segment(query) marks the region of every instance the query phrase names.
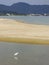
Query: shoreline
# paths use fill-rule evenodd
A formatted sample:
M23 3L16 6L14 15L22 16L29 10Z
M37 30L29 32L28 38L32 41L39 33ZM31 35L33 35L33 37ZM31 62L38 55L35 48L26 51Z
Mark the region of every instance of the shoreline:
M1 17L0 22L0 41L9 42L23 43L30 44L41 44L39 45L44 44L49 44L49 26L47 25L40 25L32 24L28 24L23 22L10 19L2 19Z
M49 45L49 40L36 39L32 39L24 38L10 38L6 37L8 38L0 38L0 42L12 42L20 44L27 44L40 45Z

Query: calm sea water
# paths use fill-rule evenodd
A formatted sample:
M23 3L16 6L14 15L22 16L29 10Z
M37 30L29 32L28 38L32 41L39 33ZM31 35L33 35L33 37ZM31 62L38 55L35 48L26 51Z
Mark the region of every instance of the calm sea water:
M9 19L20 20L27 23L40 24L44 24L49 25L49 16L0 16L0 18L5 18Z
M31 45L27 44L29 45L25 44L20 44L12 43L4 42L0 42L0 65L49 65L49 46L47 45ZM14 52L15 53L18 52L20 53L16 56L14 56Z
M18 43L20 44L16 43L12 43L4 42L0 42L0 65L49 65L49 46L47 45L34 45L26 44L22 44ZM1 16L0 18L8 18L17 20L21 20L27 23L41 24L44 24L49 25L49 17L47 16L48 17L44 16L45 17L41 16ZM19 53L16 57L14 54L18 52Z

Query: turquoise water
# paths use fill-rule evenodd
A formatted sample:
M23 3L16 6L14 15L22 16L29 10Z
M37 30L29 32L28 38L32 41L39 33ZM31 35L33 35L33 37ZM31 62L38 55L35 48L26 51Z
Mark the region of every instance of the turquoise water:
M47 45L38 45L24 44L20 44L16 43L18 44L14 43L4 42L0 42L0 65L49 65L49 46ZM40 24L45 25L49 25L49 16L0 16L0 18L5 18L10 19L19 20L23 21L27 23ZM20 53L16 56L13 55L17 52L18 52Z
M20 20L24 22L29 23L38 24L49 25L49 16L0 16L0 18L6 18L11 19Z

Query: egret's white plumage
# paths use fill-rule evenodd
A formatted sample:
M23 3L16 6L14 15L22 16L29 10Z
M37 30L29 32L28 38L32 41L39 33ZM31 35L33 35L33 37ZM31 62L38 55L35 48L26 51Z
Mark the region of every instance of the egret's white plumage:
M13 55L16 56L20 53L18 52L17 52Z

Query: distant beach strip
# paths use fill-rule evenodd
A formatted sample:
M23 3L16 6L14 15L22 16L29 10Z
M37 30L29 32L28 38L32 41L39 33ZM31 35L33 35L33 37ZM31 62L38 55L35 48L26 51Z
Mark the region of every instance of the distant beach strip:
M43 45L46 44L44 45L48 44L49 46L49 25L43 25L31 24L25 23L23 22L10 19L2 19L1 17L0 22L0 41L5 42L13 42L27 44L36 44Z

